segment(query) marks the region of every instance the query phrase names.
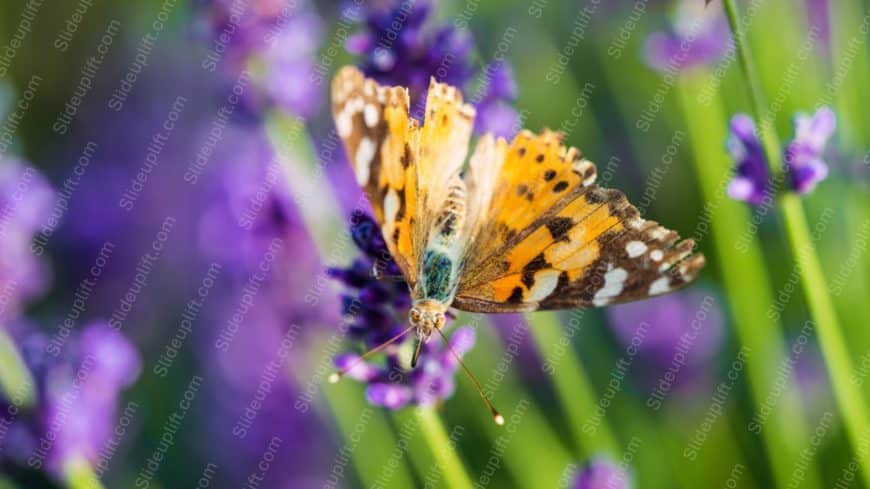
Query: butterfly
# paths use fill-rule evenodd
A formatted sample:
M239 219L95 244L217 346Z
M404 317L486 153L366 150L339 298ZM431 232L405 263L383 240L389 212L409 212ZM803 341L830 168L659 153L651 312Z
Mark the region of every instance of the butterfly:
M413 300L408 318L419 339L411 365L415 364L421 344L443 328L449 308L482 313L506 313L595 307L643 299L676 290L695 279L704 264L704 256L693 252L694 242L653 221L643 220L621 191L596 186L596 167L575 148L566 148L559 133L544 129L539 135L523 129L511 142L487 134L479 137L468 157L476 109L464 102L459 89L431 79L426 99L423 125L409 115L410 97L407 88L382 86L353 67L343 67L336 75L331 85L333 115L338 136L342 139L356 180L366 194L390 252L410 288Z

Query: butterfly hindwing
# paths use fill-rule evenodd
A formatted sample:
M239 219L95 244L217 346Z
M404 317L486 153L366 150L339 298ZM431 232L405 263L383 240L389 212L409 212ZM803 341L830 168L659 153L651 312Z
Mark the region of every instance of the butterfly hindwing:
M562 147L559 136L546 130L540 137L524 131L510 145L484 219L479 222L481 237L470 244L454 307L479 312L507 312L588 307L630 301L674 290L694 279L703 264L703 256L692 254L692 240L678 242L678 235L652 221L643 220L621 192L595 186L595 165L581 158L576 150Z

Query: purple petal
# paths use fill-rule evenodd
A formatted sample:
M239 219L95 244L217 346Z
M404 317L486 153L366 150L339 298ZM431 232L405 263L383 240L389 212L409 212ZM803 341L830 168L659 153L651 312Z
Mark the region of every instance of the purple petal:
M794 124L795 128L795 141L805 144L817 152L821 151L835 130L836 126L836 117L833 111L828 107L821 107L811 116L804 114L799 114L795 116Z
M374 405L386 407L390 409L397 409L402 407L409 403L413 396L412 390L408 387L399 385L382 383L374 383L369 386L366 391L366 396L369 402Z
M345 374L347 377L364 382L368 382L376 378L380 373L380 369L366 362L359 362ZM358 355L350 353L337 355L334 359L334 364L338 369L342 370L351 366L354 362L358 362L360 357Z
M602 457L598 457L591 460L576 476L573 485L573 489L629 489L632 485L630 475L620 467L608 459Z
M476 339L476 331L471 327L463 327L457 329L450 338L449 343L455 352L461 357L470 350L474 346Z

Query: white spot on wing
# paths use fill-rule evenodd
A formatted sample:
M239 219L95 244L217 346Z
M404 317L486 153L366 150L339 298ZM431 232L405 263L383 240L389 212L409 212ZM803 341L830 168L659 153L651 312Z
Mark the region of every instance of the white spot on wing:
M594 306L601 306L610 302L610 299L616 296L622 292L625 279L629 276L627 272L624 268L615 268L608 271L604 276L605 282L602 288L597 291L593 299Z
M379 120L379 111L372 103L366 105L364 111L364 118L366 126L370 128L374 128L377 124Z
M652 238L656 240L663 240L667 235L667 230L660 226L658 226L649 230L649 233Z
M352 123L351 114L349 110L346 108L338 113L335 119L337 129L338 133L341 138L345 138L349 137L352 131Z
M399 209L400 204L398 195L395 189L390 189L384 199L383 205L384 205L385 224L390 227L395 223L395 219Z
M534 276L535 281L527 296L524 301L531 302L537 302L542 300L549 296L555 289L558 283L558 279L560 274L559 270L540 270Z
M663 256L663 252L657 249L650 252L650 258L654 261L658 261L662 260Z
M646 244L640 241L635 240L627 243L625 248L627 253L630 258L634 258L642 255L647 249Z
M670 290L669 281L671 280L667 277L661 277L655 281L650 285L649 292L650 295L658 295L666 292Z
M354 166L358 185L363 185L367 184L370 177L370 170L372 161L374 157L376 148L374 143L369 137L363 137L360 141L359 145L357 149L354 161Z

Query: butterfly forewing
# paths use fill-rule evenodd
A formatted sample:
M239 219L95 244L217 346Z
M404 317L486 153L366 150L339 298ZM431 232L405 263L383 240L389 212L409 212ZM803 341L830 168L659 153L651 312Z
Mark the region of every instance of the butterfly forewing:
M480 238L471 243L454 307L477 312L503 312L588 307L630 301L674 290L693 279L703 264L703 256L691 254L693 243L689 240L678 243L678 235L652 221L644 221L620 191L602 189L594 185L595 169L593 164L580 158L577 150L562 148L558 134L546 131L540 137L524 131L511 143L486 219L481 222Z
M419 128L409 116L409 97L406 89L399 87L384 87L365 77L356 68L346 67L339 71L332 83L332 108L337 132L344 144L357 181L367 195L390 251L409 283L413 284L416 279L416 250L413 225L417 211L418 180L416 175L419 140Z

